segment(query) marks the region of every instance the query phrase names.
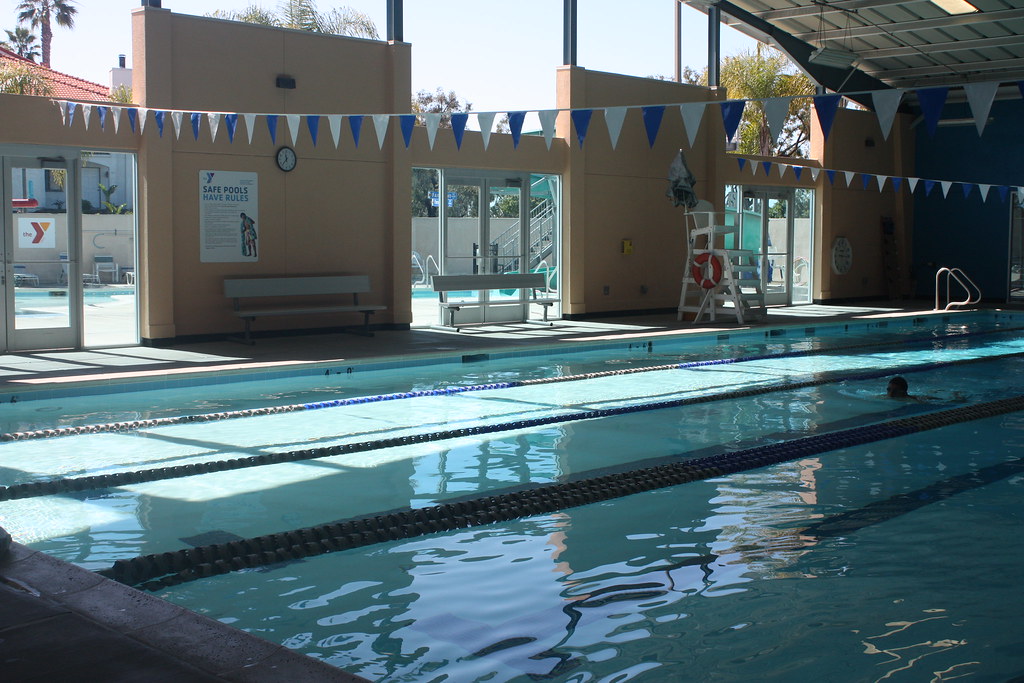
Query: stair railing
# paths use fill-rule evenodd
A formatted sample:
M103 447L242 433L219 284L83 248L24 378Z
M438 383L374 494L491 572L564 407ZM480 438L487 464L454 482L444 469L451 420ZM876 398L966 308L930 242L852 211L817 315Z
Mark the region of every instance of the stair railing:
M935 278L935 311L947 311L956 306L972 305L981 301L981 289L959 268L942 267L937 270ZM952 301L950 291L951 283L954 279L966 293L966 298L962 301ZM940 293L943 276L945 283L945 299L947 303L944 308L940 308Z

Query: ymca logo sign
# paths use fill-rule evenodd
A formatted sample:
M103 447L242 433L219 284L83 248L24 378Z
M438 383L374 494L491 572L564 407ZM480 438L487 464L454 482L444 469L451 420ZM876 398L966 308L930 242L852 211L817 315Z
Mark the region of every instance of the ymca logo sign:
M47 248L52 249L56 247L56 231L54 218L32 217L19 217L18 224L18 248Z

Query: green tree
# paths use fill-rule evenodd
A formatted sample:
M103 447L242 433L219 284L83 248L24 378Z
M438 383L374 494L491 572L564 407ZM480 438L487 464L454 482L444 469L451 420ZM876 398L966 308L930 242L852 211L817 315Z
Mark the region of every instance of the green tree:
M125 104L129 104L133 103L133 92L131 86L121 84L111 90L109 96L111 101Z
M365 14L348 7L335 8L325 12L319 11L315 0L283 0L279 3L277 11L267 10L254 4L239 11L216 10L206 15L211 17L275 27L302 30L318 33L340 35L373 39L380 39L375 23Z
M19 22L28 24L33 28L40 29L41 40L42 64L49 67L51 63L52 22L62 27L70 29L74 27L74 22L77 9L74 5L74 0L21 0L17 6Z
M411 105L413 114L438 113L442 115L439 126L443 128L451 128L451 114L465 112L471 112L473 107L472 103L460 97L453 91L446 91L439 86L434 92L423 90L418 91L412 98Z
M724 59L721 68L721 83L727 90L729 99L748 99L739 131L739 153L772 156L806 156L806 144L809 139L810 121L810 97L815 92L813 83L803 74L780 52L762 44L758 44L757 48ZM788 116L778 141L772 138L762 98L795 97L790 101Z
M0 45L24 58L35 62L40 55L40 47L37 43L37 37L28 29L24 27L16 27L14 31L8 30L5 31L8 37L8 41L3 41Z
M0 93L27 95L48 96L53 94L53 90L49 81L39 70L29 63L21 63L5 62L0 65Z

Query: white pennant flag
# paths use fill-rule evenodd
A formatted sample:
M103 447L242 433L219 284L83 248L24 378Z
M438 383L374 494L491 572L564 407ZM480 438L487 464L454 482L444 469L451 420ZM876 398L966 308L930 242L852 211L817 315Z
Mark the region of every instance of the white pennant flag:
M249 145L252 144L253 136L255 127L256 115L255 113L243 113L242 117L245 123Z
M183 114L181 111L172 111L171 115L173 126L175 133L175 139L180 139L180 131L182 122Z
M812 167L808 170L810 170L812 181L816 181L819 175L821 169L816 167Z
M852 184L853 179L857 173L849 171L845 171L844 173L847 186L849 188Z
M604 109L604 116L608 131L612 149L616 148L618 139L620 135L625 116L627 112L627 107L621 106L617 107L611 107Z
M114 129L115 135L118 131L122 108L120 107L111 106L109 110Z
M488 146L495 113L493 112L476 113L478 123L482 138L483 147L485 151Z
M780 178L784 177L786 170L790 167L787 165L782 163L778 163L777 165Z
M879 124L885 139L888 139L900 102L904 93L904 89L894 89L890 90L882 90L872 92L872 98Z
M917 183L918 185L919 178L913 177L907 177L907 182L911 194L916 190Z
M877 183L879 192L882 191L888 176L881 175L877 175L876 178Z
M999 86L999 82L984 82L980 83L969 83L962 85L974 117L978 135L982 135L988 119L991 106Z
M384 114L371 115L376 132L380 149L382 149L387 132L388 125L390 120L390 115Z
M944 199L947 196L952 184L952 181L940 181L940 185L941 185Z
M337 149L339 145L341 126L343 115L337 114L333 114L327 116L329 126L335 148Z
M761 165L757 162L752 161L748 161L748 166L750 167L752 176L757 174L757 168Z
M138 108L138 116L139 134L143 135L149 110L144 108Z
M978 186L983 203L986 201L988 193L992 185L983 184L979 184Z
M557 110L542 110L537 112L548 149L550 149L555 130L555 123L558 112Z
M90 118L92 110L92 105L81 104L81 108L83 116L83 119L85 130L88 130L89 126Z
M693 147L706 105L705 103L687 103L679 106L690 147Z
M62 120L62 125L65 126L67 125L67 101L59 100L56 103L59 108L61 114Z
M1018 200L1018 204L1024 205L1024 187L1017 187L1016 190Z
M763 104L770 133L773 143L777 140L783 129L789 110L790 102L790 98L778 97L765 99Z
M297 114L286 114L285 116L291 137L292 143L293 146L297 144L297 139L299 134L301 122L301 115Z
M426 130L427 128L428 141L430 149L433 149L436 135L442 115L439 113L428 113L424 115Z
M211 141L215 143L219 127L221 119L221 114L219 113L208 112L207 114L208 122L211 134Z

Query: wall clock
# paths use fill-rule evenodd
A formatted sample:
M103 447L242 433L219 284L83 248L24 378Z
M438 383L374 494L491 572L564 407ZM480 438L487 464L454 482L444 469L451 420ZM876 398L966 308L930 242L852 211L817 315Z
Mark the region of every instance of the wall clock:
M852 265L852 247L849 241L846 237L837 237L833 243L831 253L831 263L833 271L837 274L846 274L850 269Z
M291 147L283 146L276 152L276 162L278 167L283 171L288 172L294 169L297 163L297 156L295 152Z

